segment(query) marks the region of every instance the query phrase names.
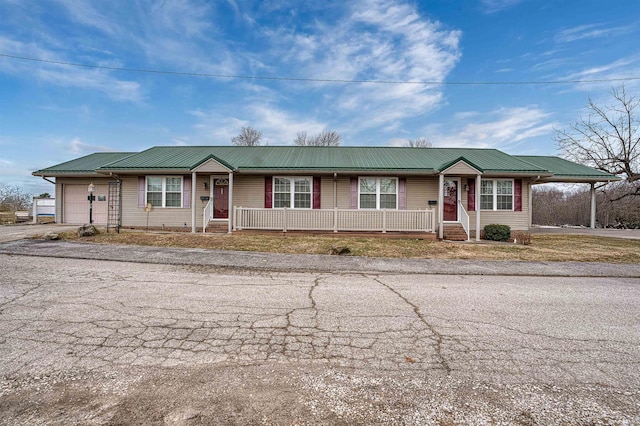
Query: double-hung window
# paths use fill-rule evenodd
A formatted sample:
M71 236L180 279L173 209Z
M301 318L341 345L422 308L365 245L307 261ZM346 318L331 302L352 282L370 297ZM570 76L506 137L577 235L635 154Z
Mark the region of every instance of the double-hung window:
M359 209L397 209L398 178L361 177L359 180Z
M480 194L481 210L513 210L514 190L514 183L513 179L483 179L481 182L481 192Z
M273 182L273 208L281 208L312 209L312 177L274 177Z
M147 176L146 181L146 203L150 203L153 207L182 207L182 188L183 186L182 177L151 176Z

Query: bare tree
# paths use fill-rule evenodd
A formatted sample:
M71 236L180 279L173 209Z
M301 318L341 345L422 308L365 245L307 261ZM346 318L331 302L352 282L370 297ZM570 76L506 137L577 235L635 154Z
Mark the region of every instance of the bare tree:
M591 166L611 174L620 175L625 178L629 191L615 199L631 196L640 196L640 122L634 110L640 106L640 99L627 93L623 85L620 89L612 89L613 102L611 105L599 106L593 100L589 99L587 117L582 117L567 130L558 131L555 140L559 148L567 159Z
M309 138L306 131L302 131L298 132L295 139L294 140L294 145L299 146L308 146L309 144Z
M231 139L233 145L240 146L258 146L261 144L262 136L262 132L259 131L249 126L250 127L242 127L240 133L236 136Z
M301 131L303 132L298 132L296 137L294 140L294 144L297 146L340 146L342 141L342 137L338 132L334 131L323 131L317 135L309 137L305 131Z
M418 137L420 138L412 139L408 139L408 140L405 144L406 147L419 148L430 148L433 146L432 142L428 140L429 139L422 137Z
M24 192L20 186L16 185L12 186L6 183L0 182L0 211L13 211L29 209L32 201L32 195Z

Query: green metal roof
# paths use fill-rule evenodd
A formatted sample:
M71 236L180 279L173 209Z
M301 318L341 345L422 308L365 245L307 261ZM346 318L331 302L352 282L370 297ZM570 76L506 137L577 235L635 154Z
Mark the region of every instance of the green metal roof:
M43 176L50 176L64 174L96 174L96 169L111 162L119 160L133 154L130 152L101 152L99 153L95 153L66 162L43 169L33 172L32 175Z
M190 146L188 147L154 147L101 167L99 171L118 170L168 170L185 171L194 169L208 158L212 157L232 170L242 171L261 170L316 170L337 171L346 170L361 171L372 170L381 171L386 170L430 172L435 173L447 167L454 160L463 159L485 172L538 173L545 173L546 170L497 150L488 149L440 148L349 147L305 147L283 146L240 147L230 146Z
M569 179L593 181L597 180L601 181L610 180L620 180L620 178L605 172L580 164L576 163L554 156L514 156L517 158L553 172L553 178Z
M136 153L96 153L34 172L33 175L54 176L105 173L111 171L122 173L173 171L183 173L191 171L207 160L212 158L231 170L238 172L283 171L314 171L395 172L436 174L458 161L464 161L485 174L539 175L548 180L558 179L569 181L602 181L619 179L612 175L556 157L542 156L512 156L494 149L446 148L364 147L312 147L278 146L245 147L227 146L193 146L167 147L159 146Z

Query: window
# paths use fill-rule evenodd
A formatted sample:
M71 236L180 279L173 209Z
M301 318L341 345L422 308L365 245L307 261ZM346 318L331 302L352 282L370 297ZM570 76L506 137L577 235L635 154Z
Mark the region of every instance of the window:
M481 210L513 210L514 188L514 183L512 179L500 180L501 179L485 180L481 180L481 192L480 194Z
M397 209L397 196L398 178L386 178L362 177L359 181L359 209Z
M274 177L273 182L273 208L287 208L308 209L312 208L312 177Z
M178 177L148 176L146 179L146 203L150 203L155 207L182 207L182 177Z

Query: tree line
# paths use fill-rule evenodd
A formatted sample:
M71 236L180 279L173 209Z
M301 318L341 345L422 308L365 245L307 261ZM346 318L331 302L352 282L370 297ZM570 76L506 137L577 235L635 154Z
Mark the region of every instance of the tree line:
M306 131L299 131L293 141L294 146L319 146L330 147L341 146L342 142L342 137L336 130L325 130L315 135L308 135ZM262 140L263 136L262 132L250 126L242 127L240 133L231 139L232 144L236 146L258 146L262 145ZM405 142L404 146L408 147L423 148L433 147L432 143L427 138L421 137L414 139L409 139Z

